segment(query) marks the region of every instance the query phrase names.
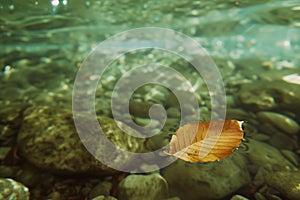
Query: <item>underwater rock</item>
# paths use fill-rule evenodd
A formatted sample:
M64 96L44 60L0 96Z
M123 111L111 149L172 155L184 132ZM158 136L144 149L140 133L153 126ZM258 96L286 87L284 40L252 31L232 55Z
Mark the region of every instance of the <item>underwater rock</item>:
M22 112L26 106L27 105L19 104L9 104L11 105L1 106L0 111L0 123L3 124L8 124L8 123L12 124L17 124L19 123Z
M40 187L42 184L42 186L47 188L51 188L54 178L55 180L55 175L46 172L28 163L24 163L26 164L22 164L22 168L16 173L14 179L18 181L19 181L25 185L30 188L33 193L32 195L34 195L34 191L33 188ZM41 180L43 180L43 183L41 183Z
M82 174L103 175L108 175L116 173L116 171L106 166L93 157L84 147L75 129L73 118L72 114L70 110L39 106L34 106L25 110L23 122L17 139L18 146L21 156L34 165L53 173L62 174ZM142 150L144 139L140 139L128 136L127 134L123 133L114 120L106 117L99 117L98 120L100 123L103 131L113 144L127 151L137 152ZM121 165L125 165L126 158L122 155L117 155L113 152L108 155L104 155L101 148L103 141L97 141L95 138L87 137L82 140L96 146L94 154L104 156ZM87 128L86 124L90 124L89 117L85 116L77 116L81 118L80 123L84 124ZM87 131L91 132L93 134L97 134L97 127L89 126ZM122 126L126 127L124 124Z
M278 113L263 111L265 112L258 112L257 115L258 119L262 121L264 123L269 123L283 132L291 135L295 134L299 132L300 128L298 123L292 119L282 114L278 114Z
M249 199L240 195L235 195L229 200L247 200Z
M173 107L178 108L179 108L180 105L178 100L175 94L171 92L170 92L167 97L166 102L166 106L169 108ZM182 93L180 90L180 94Z
M22 112L26 106L27 105L19 104L11 104L7 105L4 105L0 106L0 146L12 146L15 140L15 136L19 127L21 123L21 120Z
M18 200L16 199L25 200L29 200L29 191L27 187L26 187L22 184L12 179L8 178L1 178L0 181L0 199L7 199Z
M166 103L168 96L170 92L167 88L164 87L159 85L155 85L154 87L146 87L146 94L144 96L144 100L147 101L153 101L151 102L162 104L162 105Z
M178 129L180 124L180 120L175 118L168 118L165 123L163 129L158 133L149 138L147 138L146 143L146 148L149 150L153 151L161 148L164 147L169 144L171 137L172 134Z
M233 193L241 187L246 184L250 183L250 176L248 171L246 167L246 161L242 155L236 152L229 157L218 162L208 163L191 163L179 160L176 161L167 167L161 170L163 176L167 181L169 185L170 196L177 196L183 199L195 200L202 199L219 199L223 198L228 195Z
M266 141L270 140L271 137L269 135L258 133L257 133L253 135L252 138L253 139L257 140L258 141L266 142Z
M181 116L180 111L178 108L172 107L167 109L167 113L168 117L176 118L180 118L180 114Z
M152 105L153 107L154 103L148 102L141 102L133 101L132 103L131 101L129 108L130 114L131 114L136 117L149 118L149 111Z
M300 196L300 175L299 171L284 171L280 172L277 172L270 174L266 177L266 182L269 187L271 187L275 189L281 193L284 197L283 199L298 200L299 200Z
M153 150L151 151L157 150L163 147L164 147L169 144L170 138L168 133L164 132L163 132L159 134L157 134L148 139L147 138L146 147L149 150Z
M246 144L247 148L248 146L248 151L244 151L246 159L247 158L248 158L251 164L248 165L250 170L254 173L258 172L258 168L262 166L271 165L273 170L278 170L290 168L294 168L293 164L292 164L281 154L279 150L268 144L251 139L248 139L248 141Z
M272 166L270 165L263 165L265 166L260 166L258 169L252 182L254 186L259 187L260 187L264 184L265 180L265 177L269 174L273 173Z
M260 111L277 110L282 112L286 110L287 111L295 112L300 115L300 94L299 85L285 82L286 81L256 81L251 83L241 85L240 91L236 93L236 99L243 107L252 111Z
M160 121L153 119L152 120L148 118L143 118L135 117L134 120L135 121L137 125L142 126L146 126L148 125L151 130L158 129L160 125Z
M89 198L92 199L100 195L104 195L107 196L109 195L112 188L112 184L111 181L105 180L104 180L100 182L90 191Z
M0 147L0 162L2 162L8 155L11 151L13 149L10 147Z
M130 175L128 176L120 182L119 186L119 190L118 199L123 200L138 200L142 199L151 200L163 199L168 198L168 186L166 180L159 174L157 173L153 173L155 174L145 175Z
M40 179L40 182L36 187L30 187L32 195L31 194L32 199L51 199L55 200L72 199L90 199L89 195L92 189L101 179L97 179L89 177L88 178L84 177L77 177L73 178L65 176L54 176L51 180L45 179ZM43 193L39 192L43 190Z
M111 99L104 98L102 97L97 97L99 98L95 98L95 108L97 115L101 116L112 117L111 100Z
M282 133L273 133L271 136L270 140L267 142L271 145L277 148L278 149L284 149L293 150L298 147L297 140L296 141L294 137L292 137L289 135Z
M20 167L18 166L14 166L0 165L0 177L2 178L9 177L15 179L16 175L20 171Z
M99 195L101 196L98 196L94 198L90 199L93 200L118 200L114 197L110 196Z
M182 200L178 197L170 197L172 198L163 199L166 200Z
M281 152L285 158L291 162L293 164L298 167L299 167L299 156L293 152L288 150L283 150L285 149L281 150Z
M259 192L256 192L254 195L255 200L267 200L266 196L265 198L264 195Z
M244 120L249 119L249 113L241 109L236 108L232 109L234 108L230 108L226 110L226 118L229 119L233 119Z
M265 199L267 200L271 199L269 200L285 200L283 199L282 198L278 196L276 191L272 190L270 192L268 189L266 194L263 195L265 195ZM274 192L275 192L275 194L271 193Z

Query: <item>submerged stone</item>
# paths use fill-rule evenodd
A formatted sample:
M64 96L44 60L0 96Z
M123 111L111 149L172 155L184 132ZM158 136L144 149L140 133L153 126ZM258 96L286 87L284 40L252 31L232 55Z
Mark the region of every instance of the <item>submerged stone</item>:
M250 183L250 176L246 166L246 161L243 156L238 153L233 153L231 156L218 162L208 163L190 163L179 160L170 165L162 170L162 174L166 179L169 185L170 195L173 196L177 196L183 199L195 200L202 199L222 199L228 195L233 193L246 184Z
M178 108L172 107L168 109L167 112L168 117L176 118L180 118L180 114L181 116L180 111Z
M29 191L27 187L26 187L22 184L12 179L8 178L1 178L0 181L0 199L7 199L18 200L16 199L25 200L29 200Z
M99 195L101 196L98 196L92 199L93 200L118 200L114 197L110 196Z
M239 195L235 195L229 200L249 200L249 199L243 196Z
M290 136L290 135L282 133L279 133L273 132L273 135L271 131L271 137L269 141L268 142L269 144L278 149L284 149L293 150L297 148L298 144L297 145L297 140L295 140L295 138Z
M27 105L19 104L10 104L12 105L1 106L0 109L0 124L18 124L20 120L19 119L21 118L22 112L26 106Z
M276 172L269 175L266 179L266 183L271 187L275 189L281 193L284 197L284 199L297 200L299 200L300 196L300 175L299 171L283 171L281 172Z
M288 150L283 150L285 149L281 150L281 152L286 159L287 159L293 164L298 167L299 167L299 156L293 152Z
M12 148L10 147L0 147L0 161L3 161L8 155Z
M149 118L149 111L150 109L154 104L150 102L140 102L135 101L131 102L131 103L129 107L129 110L132 115L136 117Z
M300 115L300 94L299 85L285 82L286 81L256 81L251 83L242 85L240 90L235 96L237 100L243 107L252 111L258 111L277 110L282 112L286 110L287 111L295 112Z
M269 123L278 129L285 133L293 135L294 134L298 133L300 129L299 124L291 118L282 114L277 113L273 112L269 112L263 111L265 112L258 112L257 115L258 119L262 121L264 123Z
M24 113L24 118L17 140L18 146L21 156L34 165L38 167L57 174L80 174L103 175L108 175L116 173L116 170L110 168L103 164L91 155L85 148L80 140L75 128L72 114L70 110L69 110L39 106L28 108ZM115 120L105 117L98 117L103 131L113 144L127 151L135 152L142 151L144 139L138 139L127 135L117 126ZM120 165L126 165L125 161L131 158L126 158L122 155L115 155L112 151L111 154L103 155ZM103 154L101 146L102 145L101 141L97 141L93 138L89 137L90 138L84 138L86 142L97 147L94 153L98 155ZM81 123L85 124L89 123L89 117L81 116L82 118ZM90 126L88 131L97 134L97 127Z
M256 139L255 140L264 142L269 141L271 137L269 135L258 133L254 134L252 137L252 139Z
M119 186L119 190L118 199L121 200L137 200L144 199L151 200L164 199L168 198L168 188L166 180L159 174L155 173L156 174L144 175L130 175L128 176L120 182Z
M5 105L1 105L1 102L0 104L0 146L12 146L14 143L16 134L18 130L21 123L22 115L22 113L26 106L25 104L12 103L12 104ZM0 160L3 158L0 154ZM3 153L3 148L1 152Z
M279 170L286 169L290 168L290 169L294 168L294 165L287 160L280 152L279 150L270 145L266 143L257 141L253 139L248 138L248 142L244 144L248 147L248 150L244 152L246 158L250 161L249 168L254 174L258 171L259 167L264 166L270 165L273 170Z
M105 180L104 180L100 182L90 191L89 198L92 199L100 195L107 196L109 196L110 192L112 189L112 185L111 181Z

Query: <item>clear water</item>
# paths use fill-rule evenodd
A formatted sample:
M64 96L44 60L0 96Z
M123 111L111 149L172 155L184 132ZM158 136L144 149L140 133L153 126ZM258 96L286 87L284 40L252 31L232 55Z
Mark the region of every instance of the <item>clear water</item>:
M230 0L226 1L222 0L203 1L191 0L139 0L135 1L125 0L116 1L104 0L30 0L26 1L8 0L0 0L0 102L1 108L19 103L29 105L43 105L67 108L71 108L72 89L76 74L82 63L96 45L115 34L134 28L147 27L160 27L169 28L186 34L203 46L219 67L225 83L229 98L229 108L240 109L235 103L230 103L237 90L237 85L258 80L281 80L284 75L293 74L300 74L300 0L244 0L238 1ZM259 130L260 125L251 109L246 109L250 119L250 125ZM287 109L283 113L293 117L300 124L297 110ZM101 97L109 97L110 93L105 91L111 89L108 83L104 81L105 89L100 89ZM288 149L294 152L299 161L299 142L294 147ZM125 61L133 64L144 62L129 56ZM143 58L148 61L154 56L160 59L159 52L152 52L151 56ZM190 75L192 85L198 84L194 77ZM1 145L13 144L13 142L3 142L1 137ZM110 76L109 71L107 80L117 81ZM292 137L294 141L298 141L299 134ZM204 95L206 91L201 91L198 87L196 91ZM100 114L109 115L105 109ZM121 58L114 65L124 62ZM276 141L274 146L280 150L279 145ZM122 72L116 72L116 77L120 76ZM183 69L182 73L190 74ZM253 198L253 193L248 196ZM203 101L209 101L209 97ZM141 98L138 94L137 99Z
M298 63L297 56L299 52L299 20L299 1L198 1L132 1L86 1L82 0L68 1L62 1L56 6L56 1L7 1L2 0L0 5L1 13L1 45L1 56L17 50L23 53L42 53L46 51L62 49L69 51L75 48L88 52L91 46L116 33L136 27L153 26L170 28L182 32L199 40L203 46L207 48L212 55L233 59L239 59L253 57L284 59Z

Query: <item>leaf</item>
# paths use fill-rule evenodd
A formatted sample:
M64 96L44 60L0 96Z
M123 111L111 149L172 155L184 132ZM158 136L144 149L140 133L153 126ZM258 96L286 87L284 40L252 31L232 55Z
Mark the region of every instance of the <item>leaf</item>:
M227 157L236 150L236 148L240 145L242 141L243 135L242 125L243 121L231 120L220 121L208 122L201 122L188 124L180 127L172 137L169 146L169 152L165 152L166 154L171 155L186 161L193 162L211 162L219 160Z

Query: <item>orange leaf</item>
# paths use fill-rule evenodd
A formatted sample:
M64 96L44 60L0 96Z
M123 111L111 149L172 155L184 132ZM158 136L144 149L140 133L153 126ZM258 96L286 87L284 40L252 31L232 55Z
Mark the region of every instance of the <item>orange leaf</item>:
M176 132L172 137L169 146L169 152L165 154L171 155L186 161L193 162L211 162L219 160L227 157L239 146L241 142L243 137L243 133L242 126L243 121L231 120L224 120L226 121L203 122L193 123L185 125L179 128Z

